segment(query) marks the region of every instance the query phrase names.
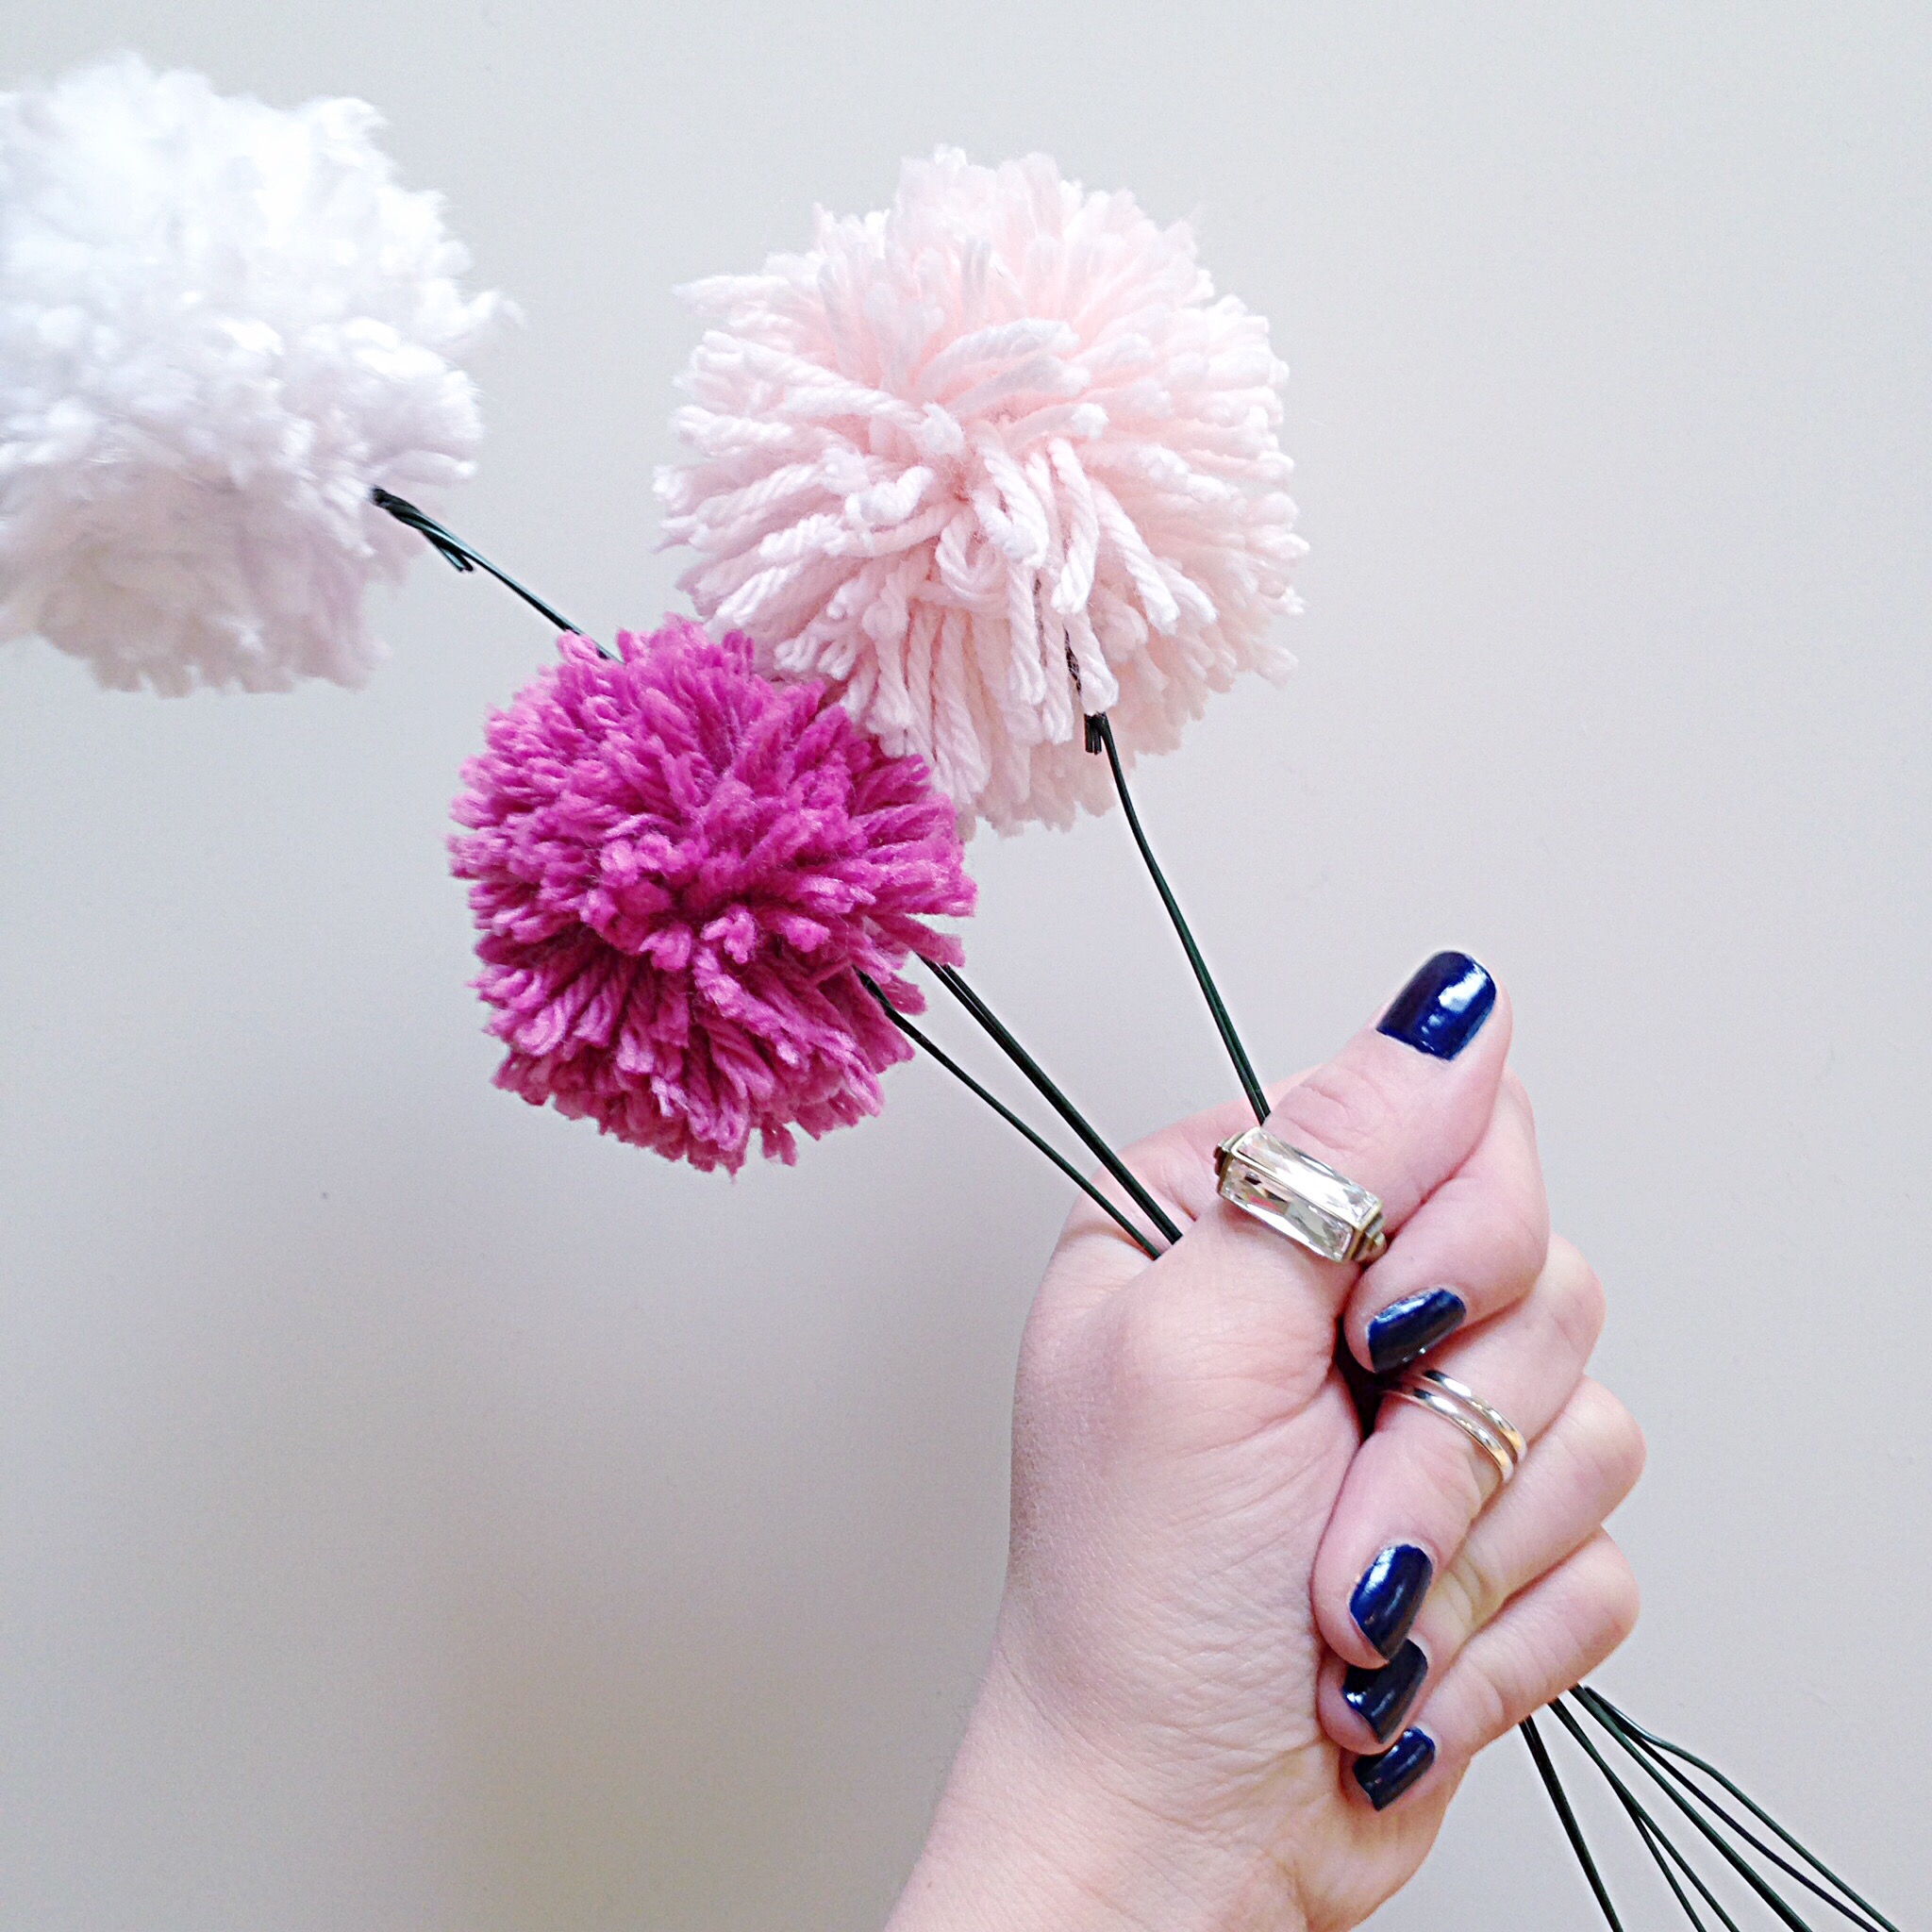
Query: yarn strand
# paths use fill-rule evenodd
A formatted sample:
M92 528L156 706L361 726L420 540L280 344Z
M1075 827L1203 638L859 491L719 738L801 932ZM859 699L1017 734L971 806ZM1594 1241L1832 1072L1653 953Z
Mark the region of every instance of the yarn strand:
M1174 929L1243 1091L1258 1123L1265 1123L1270 1110L1267 1099L1209 970L1148 841L1131 797L1124 767L1108 716L1103 712L1086 718L1087 750L1105 752L1128 826Z

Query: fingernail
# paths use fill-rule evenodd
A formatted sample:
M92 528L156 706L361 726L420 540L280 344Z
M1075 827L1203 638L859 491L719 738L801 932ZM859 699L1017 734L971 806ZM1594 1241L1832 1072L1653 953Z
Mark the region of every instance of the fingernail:
M1391 1661L1376 1670L1350 1666L1341 1684L1343 1699L1371 1727L1379 1742L1386 1743L1400 1725L1426 1676L1429 1663L1419 1644L1406 1641Z
M1385 1659L1392 1659L1404 1641L1432 1580L1433 1565L1427 1555L1416 1545L1394 1544L1380 1552L1365 1572L1350 1598L1350 1611L1361 1633Z
M1414 1293L1388 1306L1367 1324L1366 1340L1371 1365L1376 1374L1385 1374L1423 1355L1461 1324L1468 1311L1462 1297L1442 1287Z
M1437 954L1421 967L1386 1011L1376 1030L1431 1057L1453 1060L1479 1031L1492 1009L1496 986L1485 968L1465 953L1447 951Z
M1378 1756L1358 1757L1353 1767L1356 1779L1377 1811L1385 1809L1412 1786L1430 1767L1436 1756L1436 1744L1423 1730L1411 1728L1404 1733L1394 1745Z

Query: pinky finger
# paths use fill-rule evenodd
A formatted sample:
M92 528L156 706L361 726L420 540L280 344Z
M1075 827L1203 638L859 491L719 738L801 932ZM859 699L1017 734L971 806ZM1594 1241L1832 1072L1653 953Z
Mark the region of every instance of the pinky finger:
M1361 1795L1379 1811L1421 1785L1458 1775L1477 1753L1571 1688L1612 1653L1633 1628L1638 1616L1639 1591L1627 1561L1607 1534L1600 1533L1509 1602L1459 1653L1424 1705L1415 1723L1381 1755L1356 1758L1350 1770Z

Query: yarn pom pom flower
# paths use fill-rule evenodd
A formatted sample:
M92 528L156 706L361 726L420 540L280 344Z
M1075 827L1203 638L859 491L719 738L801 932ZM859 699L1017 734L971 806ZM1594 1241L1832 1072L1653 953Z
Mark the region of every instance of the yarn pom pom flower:
M200 75L152 72L128 56L42 87L0 96L0 639L38 633L90 663L104 685L179 693L204 684L276 691L309 675L359 684L381 655L360 608L371 579L399 576L423 545L370 502L372 488L432 491L467 476L480 428L475 387L460 366L497 306L458 287L468 258L446 235L436 196L401 190L371 137L376 114L357 100L320 100L291 113L215 93Z
M887 754L817 684L774 685L754 670L751 641L735 634L715 642L694 623L672 620L651 637L621 636L615 661L578 637L562 640L561 658L489 723L486 751L467 766L452 852L456 874L470 880L491 1031L509 1047L496 1084L665 1156L737 1172L755 1129L766 1156L794 1159L793 1127L815 1137L880 1108L879 1074L911 1051L864 982L868 978L902 1011L920 1011L922 997L898 973L909 955L958 964L959 944L924 921L971 911L974 901L951 808L915 758Z
M1185 724L1244 669L1282 675L1293 661L1267 631L1294 603L1289 580L1300 545L1277 433L1284 368L1271 353L1266 322L1213 290L1186 226L1158 227L1125 193L1085 192L1041 155L989 170L942 148L930 162L907 161L891 208L861 219L820 215L809 253L771 258L761 274L704 280L683 292L713 323L692 357L675 425L696 459L658 474L666 540L700 553L681 582L706 619L757 637L765 669L832 680L850 709L891 749L920 752L960 810L1008 829L1032 819L1059 824L1110 797L1106 765L1083 755L1081 713L1109 712L1123 752L1171 750Z

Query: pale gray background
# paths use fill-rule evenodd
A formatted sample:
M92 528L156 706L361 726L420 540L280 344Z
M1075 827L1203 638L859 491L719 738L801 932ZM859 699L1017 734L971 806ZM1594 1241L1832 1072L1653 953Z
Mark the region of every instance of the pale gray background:
M1206 261L1277 326L1309 554L1291 689L1243 688L1143 781L1146 812L1267 1071L1321 1058L1435 944L1474 948L1513 986L1557 1215L1613 1289L1601 1368L1649 1427L1652 1472L1617 1525L1648 1589L1643 1627L1601 1681L1744 1776L1907 1924L1927 1909L1926 1374L1932 976L1926 968L1929 25L1924 7L638 7L72 1L8 14L0 82L126 44L278 102L352 92L379 104L408 180L444 189L479 269L528 313L487 363L487 463L452 520L594 628L651 621L674 597L647 489L691 328L670 287L804 241L810 206L877 207L903 154L955 141L987 160L1041 145L1078 175L1198 222ZM886 1117L737 1183L674 1169L494 1092L443 836L459 762L549 641L505 595L425 559L386 624L397 655L367 692L165 703L108 694L42 644L0 657L1 1494L0 1909L9 1932L706 1932L876 1924L913 1856L981 1661L1001 1579L1009 1379L1024 1309L1064 1207L1061 1183L928 1067L896 1073ZM1178 958L1113 821L976 845L975 972L1103 1123L1125 1137L1228 1091ZM1426 1872L1377 1924L1534 1928L1595 1923L1515 1743L1484 1760Z

